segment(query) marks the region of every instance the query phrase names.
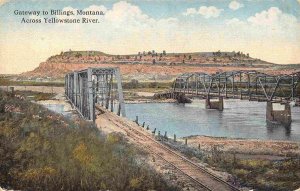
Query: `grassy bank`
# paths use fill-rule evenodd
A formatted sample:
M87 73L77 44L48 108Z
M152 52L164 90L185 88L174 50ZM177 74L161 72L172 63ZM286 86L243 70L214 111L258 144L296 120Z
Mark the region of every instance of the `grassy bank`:
M15 94L19 97L23 98L27 100L39 101L46 100L50 100L54 98L55 94L53 93L46 93L30 91L17 91L19 90L15 91Z
M0 86L47 86L60 87L64 87L64 82L45 82L29 81L16 81L12 80L8 77L0 77Z
M0 93L0 186L6 188L11 188L21 190L178 190L175 188L168 186L164 180L147 166L143 161L139 160L139 156L143 154L133 146L127 144L123 137L117 134L103 135L93 124L79 120L76 121L67 119L27 100L26 96L11 97L1 90Z
M250 159L246 159L238 158L236 153L232 152L227 152L223 151L219 146L212 146L210 150L204 150L197 148L187 146L180 142L173 142L172 140L164 141L165 144L174 149L178 150L184 154L191 159L196 159L201 161L211 166L218 170L227 172L233 176L228 180L234 184L239 184L256 190L267 191L283 191L294 190L300 188L300 158L296 156L289 157L285 160L277 160Z

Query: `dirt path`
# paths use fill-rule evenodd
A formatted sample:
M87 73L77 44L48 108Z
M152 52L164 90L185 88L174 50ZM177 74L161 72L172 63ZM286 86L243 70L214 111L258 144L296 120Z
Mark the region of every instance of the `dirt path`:
M176 174L182 177L184 176L187 182L189 182L192 186L193 190L220 190L224 191L229 190L239 190L198 164L195 163L186 158L181 154L168 148L164 145L157 141L146 131L133 122L121 117L117 116L114 114L101 108L105 113L97 117L96 124L102 127L101 130L107 132L111 132L116 131L125 134L128 139L143 149L166 163L176 169L177 173Z

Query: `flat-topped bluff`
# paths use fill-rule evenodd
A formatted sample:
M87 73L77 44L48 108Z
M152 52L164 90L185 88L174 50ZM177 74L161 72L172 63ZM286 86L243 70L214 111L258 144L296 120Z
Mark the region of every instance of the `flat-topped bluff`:
M140 79L150 80L169 79L179 74L186 72L206 72L210 73L222 70L258 69L267 68L274 65L259 59L252 58L247 54L240 52L223 52L219 51L215 52L174 53L158 52L154 51L144 51L129 55L114 55L108 54L98 51L73 51L61 52L60 54L49 57L46 62L42 62L39 66L32 71L23 73L19 76L27 78L33 78L37 77L42 78L46 77L51 78L62 78L67 73L71 71L80 70L89 67L120 67L122 73L125 79L128 77L133 77Z

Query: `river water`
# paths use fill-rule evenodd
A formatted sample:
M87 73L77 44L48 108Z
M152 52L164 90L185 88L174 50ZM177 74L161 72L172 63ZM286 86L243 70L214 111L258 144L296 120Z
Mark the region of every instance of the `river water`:
M127 119L135 120L137 115L138 116L140 124L144 122L152 129L156 128L163 135L167 130L168 136L172 137L175 133L177 137L182 137L192 135L201 135L221 137L258 139L271 140L287 140L300 141L300 107L292 107L292 124L290 130L283 127L266 127L265 115L266 115L266 102L250 102L247 100L224 100L224 111L210 110L205 109L205 100L199 100L195 99L192 104L162 103L126 104L126 109Z
M290 129L288 129L281 127L272 128L266 127L265 117L266 109L266 102L250 102L247 100L224 100L224 111L210 110L205 109L205 101L194 99L192 104L161 103L126 104L126 108L127 118L134 120L138 115L140 124L144 122L152 129L156 128L162 135L166 130L171 138L175 133L178 137L182 137L192 135L201 135L221 137L240 138L248 138L270 140L289 140L300 141L300 107L292 107L292 124ZM63 101L41 101L40 103L49 109L62 114L68 117L72 117L71 106ZM24 86L15 86L15 90L23 90L40 91L50 93L58 93L63 94L64 90L62 87ZM7 89L7 86L0 86L0 89Z

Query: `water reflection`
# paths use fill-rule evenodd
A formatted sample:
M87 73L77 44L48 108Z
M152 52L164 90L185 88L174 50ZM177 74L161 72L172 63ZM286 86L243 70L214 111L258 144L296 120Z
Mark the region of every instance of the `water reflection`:
M133 121L138 114L140 123L145 122L149 125L151 129L156 128L163 133L167 131L169 136L173 136L174 133L178 136L201 135L224 137L241 138L273 139L276 140L300 140L300 107L292 107L292 118L293 120L290 128L278 127L266 127L266 120L265 116L266 110L266 103L262 102L250 102L246 100L225 100L225 107L223 112L215 110L206 110L204 100L194 100L192 104L159 103L147 104L127 104L126 107L127 117Z
M45 101L39 101L38 103L42 105L48 109L55 112L63 115L69 118L71 118L72 117L71 106L67 104L64 102L62 102L58 100L47 100Z

